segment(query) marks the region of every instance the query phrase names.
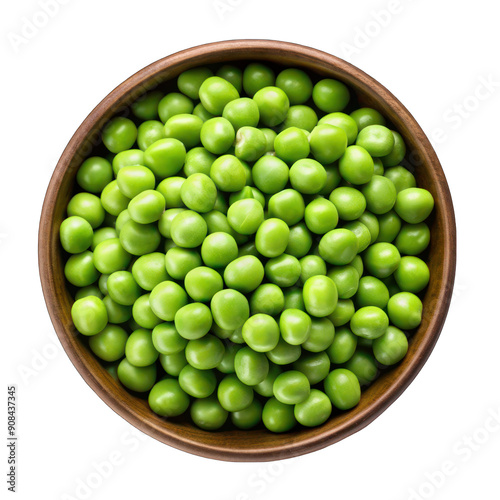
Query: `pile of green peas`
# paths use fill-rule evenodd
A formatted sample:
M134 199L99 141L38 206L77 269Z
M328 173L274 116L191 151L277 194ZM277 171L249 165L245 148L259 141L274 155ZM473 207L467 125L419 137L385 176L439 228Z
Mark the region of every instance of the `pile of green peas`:
M322 425L334 411L347 410L359 404L362 388L374 382L380 371L401 361L408 351L408 335L422 322L422 294L429 281L429 269L423 258L431 237L426 221L435 206L431 193L419 187L405 158L406 148L402 137L375 108L356 108L350 89L340 81L316 78L299 69L289 67L277 73L269 66L256 62L244 66L232 65L193 68L178 76L176 92L150 91L130 106L129 115L112 118L102 130L102 142L108 152L84 160L77 173L78 192L69 200L59 239L68 256L64 271L75 297L71 312L75 328L88 339L88 345L113 376L132 392L146 394L152 411L165 418L188 414L196 426L209 431L231 424L242 430L262 425L272 432L287 432L298 424L308 427Z

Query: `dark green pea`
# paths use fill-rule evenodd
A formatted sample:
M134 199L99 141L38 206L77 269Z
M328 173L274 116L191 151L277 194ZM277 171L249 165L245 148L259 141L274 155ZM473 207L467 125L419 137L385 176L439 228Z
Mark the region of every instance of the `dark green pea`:
M318 118L316 112L311 107L303 105L294 105L290 107L287 116L283 124L284 128L295 127L311 132L318 123Z
M383 165L387 167L391 167L399 165L404 158L406 153L406 147L404 141L402 137L399 133L395 131L391 131L393 135L394 139L394 146L392 150L388 155L381 158Z
M390 320L397 327L406 330L414 329L419 326L422 320L422 302L418 296L409 292L401 292L392 296L389 300L387 307Z
M397 363L404 358L408 350L408 341L406 335L400 330L390 325L385 334L373 341L373 350L376 360L384 365L392 365Z
M159 359L162 366L165 372L169 375L174 377L178 377L183 368L188 364L185 355L184 351L179 352L179 353L171 355L166 355L160 354Z
M313 90L312 95L314 102L318 108L327 113L338 112L343 110L347 105L350 99L350 93L348 87L343 83L337 80L331 79L324 79L316 83Z
M253 389L239 380L235 374L228 374L220 381L217 392L217 396L222 408L228 411L233 412L244 410L246 408L252 403L254 396Z
M356 123L358 130L360 131L364 128L371 125L385 125L386 121L383 115L378 111L372 108L364 107L365 108L360 108L350 113L350 115Z
M282 339L280 338L276 346L271 350L265 353L270 361L278 365L285 365L290 364L294 362L299 359L301 354L302 350L300 346L293 346L287 343Z
M214 115L206 110L202 103L201 102L197 104L193 110L193 115L194 115L202 119L203 122L207 121L212 118L214 118Z
M226 374L235 373L235 359L236 353L244 346L237 344L231 343L231 340L228 344L226 342L224 355L221 361L217 366L217 370L222 373ZM213 328L212 332L216 333Z
M114 324L121 324L129 321L132 316L132 306L125 306L118 304L112 300L110 296L106 296L102 299L107 311L108 319L109 323Z
M272 432L279 433L290 431L295 426L297 422L294 415L294 406L282 403L273 397L269 399L265 404L262 413L262 420L266 428Z
M193 101L188 97L180 93L175 92L171 92L161 99L158 105L158 113L161 120L165 124L170 117L180 114L188 114L192 113L194 106Z
M375 306L383 309L386 307L389 300L389 291L384 283L380 280L372 276L365 276L360 279L359 283L358 290L355 296L355 300L358 307Z
M89 285L85 287L81 288L78 289L75 294L75 300L86 297L90 296L94 296L101 299L103 298L103 295L99 288L99 287L94 284L95 285Z
M113 153L118 153L122 151L130 149L134 144L137 137L137 129L134 123L130 119L123 117L116 117L107 122L102 132L102 141L108 150Z
M284 295L285 304L284 305L284 309L299 309L305 311L305 307L303 298L302 289L300 288L288 288L283 291Z
M359 338L354 334L351 331L347 326L342 326L336 330L335 336L331 345L327 348L326 352L330 360L334 364L342 364L348 361L353 355L355 353Z
M327 395L321 391L312 388L309 397L301 403L295 405L294 412L294 416L301 425L308 427L314 427L323 424L330 416L332 412L332 405Z
M379 235L377 239L378 242L393 242L400 230L402 224L401 220L397 214L392 210L384 214L378 216L379 222L379 226L380 230Z
M325 261L321 257L314 255L307 255L299 260L301 267L300 282L305 283L309 277L320 275L326 275L327 270Z
M243 74L243 88L246 94L253 97L256 92L265 87L271 86L275 84L275 74L271 68L261 63L251 63L245 67Z
M370 243L374 243L377 239L379 234L379 223L378 219L375 215L368 211L364 211L362 215L358 219L358 221L365 225L368 229L371 235L371 239Z
M307 352L303 352L300 358L293 363L294 370L304 373L308 379L311 386L315 385L325 379L329 373L330 369L330 360L326 352L319 352L315 353Z
M113 171L110 162L104 158L94 156L87 159L80 166L77 173L76 180L79 186L85 191L98 194L103 190L105 186L113 180Z
M328 318L332 323L336 327L344 325L348 323L352 317L355 311L354 302L350 299L338 299L337 306L333 313L328 316Z
M365 386L368 385L376 379L378 372L376 361L372 354L362 350L357 350L345 365L345 368L349 370L355 374L361 386Z
M223 65L216 71L216 76L220 77L230 82L238 91L240 93L242 92L243 72L239 67L232 65Z
M285 249L285 253L297 258L300 258L306 255L311 249L313 242L313 238L305 223L301 222L291 227L289 232L288 243Z
M213 395L207 398L197 399L192 403L190 410L191 418L195 424L202 429L212 431L218 429L223 426L227 419L228 413L220 404L216 396Z
M347 223L343 227L353 232L356 237L358 244L358 252L362 252L371 244L371 240L372 236L367 226L358 220Z
M340 112L334 112L326 115L319 120L318 125L327 124L333 125L343 129L347 136L349 145L354 143L356 139L358 133L358 129L355 120L350 116L344 113Z
M403 225L395 241L395 245L402 254L411 255L417 255L423 252L428 247L430 240L430 231L428 226L424 222L417 224L403 224Z
M335 328L331 321L327 318L312 318L312 322L308 339L302 344L302 348L310 352L318 353L327 349L333 341L335 336Z
M246 408L242 410L235 412L231 412L231 420L234 425L238 428L244 430L250 429L254 427L260 423L262 414L262 403L255 398L250 405Z
M161 100L164 96L163 92L156 90L148 92L137 99L131 106L132 111L134 115L138 118L142 120L151 120L155 119L158 115L158 105Z
M125 355L125 347L128 336L124 329L116 325L108 325L97 334L90 337L89 342L89 346L94 354L104 361L111 362L120 360Z
M308 379L302 372L295 370L290 370L280 374L275 380L273 386L273 393L277 400L285 404L294 405L302 402L307 399L310 393L310 384Z

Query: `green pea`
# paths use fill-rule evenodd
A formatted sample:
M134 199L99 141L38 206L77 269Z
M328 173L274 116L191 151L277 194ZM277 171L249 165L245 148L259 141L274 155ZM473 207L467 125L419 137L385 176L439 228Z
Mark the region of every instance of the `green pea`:
M363 147L372 157L382 157L388 155L393 149L395 141L392 132L386 127L382 125L375 124L369 125L360 130L356 142L357 145Z
M225 289L216 293L213 297L211 303L211 309L214 321L218 326L226 330L234 331L242 326L249 317L249 305L245 296L236 290Z
M384 175L385 171L384 167L380 158L373 158L374 166L374 175Z
M343 129L329 124L323 124L315 127L311 132L309 139L312 154L316 160L323 164L327 164L332 163L345 155L347 146L347 135Z
M416 187L416 180L414 176L410 171L405 168L401 166L396 166L385 170L384 176L391 180L396 188L397 193L403 190Z
M225 410L233 412L241 411L250 406L254 397L253 389L243 383L233 374L228 374L223 378L219 384L217 395L221 405Z
M357 144L348 147L339 161L339 168L341 176L350 183L358 185L367 183L371 180L374 174L374 162L368 151L363 147Z
M310 232L305 224L301 222L291 227L289 232L288 243L285 249L285 253L297 258L300 258L306 255L310 250L314 241Z
M109 296L105 296L102 300L105 306L107 312L108 318L109 323L114 324L121 324L129 321L132 316L132 306L124 306L117 303L112 300Z
M251 98L259 90L265 87L271 86L275 84L275 75L272 69L265 65L260 63L251 63L245 67L243 74L243 88L246 94L248 94Z
M85 191L98 194L102 191L107 184L113 180L113 171L110 162L103 158L95 156L87 159L83 162L79 168L76 176L76 180L79 186Z
M378 370L375 358L368 352L361 350L357 350L345 365L345 368L349 370L355 374L361 386L365 386L368 385L375 380L378 374Z
M187 294L181 286L172 281L165 281L155 286L151 293L149 301L151 308L155 315L165 321L173 321L178 310L187 304L188 300Z
M59 233L61 243L65 251L69 253L76 254L83 252L89 248L93 241L94 233L91 224L84 218L77 216L72 216L64 220L61 224Z
M233 65L229 65L224 65L219 68L216 73L216 76L220 77L228 81L237 89L240 94L242 90L243 72L239 67Z
M112 160L112 165L113 171L116 177L121 168L128 166L144 165L144 152L139 149L129 149L121 152L115 155Z
M118 238L112 238L99 243L96 247L93 254L93 262L98 271L103 274L110 274L116 271L122 270L127 268L130 262L131 258L130 254L123 248Z
M303 105L295 105L290 107L287 116L283 124L284 128L295 127L311 132L318 123L318 118L316 112L311 107Z
M400 292L402 292L401 291L395 280L394 276L393 274L385 278L381 279L386 286L389 292L390 297Z
M353 297L357 290L359 285L359 273L353 266L348 265L344 266L333 267L326 275L335 283L338 293L339 299L347 299Z
M225 106L230 102L240 97L236 88L228 81L215 75L204 80L199 90L199 97L204 107L211 113L215 115L222 115Z
M138 128L138 132L137 143L141 151L145 151L150 145L161 139L165 138L164 125L160 121L154 120L150 120L144 122L140 124Z
M215 268L223 268L238 257L238 246L233 236L224 232L215 232L207 236L202 243L201 254L203 261L208 267Z
M213 72L209 68L203 67L198 67L182 72L177 79L177 83L179 90L193 100L197 100L199 96L200 87L207 78L213 76Z
M158 185L156 190L164 196L165 202L165 206L167 209L176 208L183 208L186 206L182 198L181 193L184 183L188 180L183 177L177 176L172 176L174 177L169 177L161 181Z
M334 326L330 320L326 318L312 318L311 326L308 339L302 344L303 349L315 353L319 353L326 350L331 344L335 335L335 330Z
M256 199L242 199L232 204L229 208L227 216L230 226L238 233L244 235L254 234L258 229L264 218L264 213L262 205Z
M419 326L422 320L422 303L419 297L412 293L408 292L401 292L392 296L389 300L387 307L389 317L392 323L397 327L406 330L414 329Z
M294 406L294 416L299 423L307 427L313 427L318 426L327 421L332 412L332 403L326 394L316 389L311 389L309 397L301 403Z
M359 131L371 125L381 125L385 127L386 121L383 115L378 111L372 108L364 107L365 108L360 108L352 112L350 115L355 121Z
M165 266L165 258L164 254L158 252L155 252L139 257L134 263L131 270L134 280L139 286L145 290L150 291L158 284L169 279Z
M271 258L277 257L283 253L287 247L290 230L285 222L276 218L270 218L263 222L258 228L255 239L255 244L258 251L263 256Z
M274 152L274 142L277 136L277 134L273 129L267 128L260 128L260 129L264 134L266 138L266 149L265 154L266 152L267 156L271 156L273 155L268 154Z
M241 190L245 186L246 178L245 170L239 159L232 155L222 155L214 161L210 169L210 176L216 185L218 189L227 192L236 192Z
M312 323L309 315L299 309L287 309L281 313L279 324L279 328L283 339L290 345L300 345L307 341L311 332L311 327Z
M190 413L191 418L196 425L202 429L212 431L218 429L223 426L226 421L228 416L228 412L222 408L222 407L215 396L210 396L209 398L197 399L191 404Z
M73 322L77 330L84 335L91 336L100 332L106 327L108 320L106 308L102 300L94 296L89 296L77 300L73 305L71 309L71 314Z
M274 146L276 156L287 163L291 164L301 159L308 157L310 150L309 140L303 130L295 127L290 127L279 133L275 139Z
M101 199L102 207L110 214L114 216L118 216L121 212L125 210L129 204L130 199L121 193L116 180L108 184L103 190L101 194Z
M394 208L398 215L406 222L412 224L417 224L423 222L431 213L434 207L434 200L432 194L427 190L419 188L409 188L398 192L396 202Z
M304 217L305 209L305 205L303 197L298 191L291 189L286 189L275 194L269 199L268 204L269 217L273 217L278 218L286 222L289 227L298 223Z
M277 400L285 404L292 405L300 403L304 401L309 397L310 391L310 384L308 379L302 372L295 370L289 370L279 375L275 380L273 386L273 393Z
M122 117L117 117L110 120L105 126L102 132L102 140L107 149L113 153L117 153L131 148L135 143L137 136L137 129L134 123L130 119Z
M157 90L153 90L143 95L133 103L132 102L131 108L134 115L138 118L142 120L150 120L155 119L158 115L158 105L161 100L164 96L163 92Z
M300 357L302 351L301 346L293 346L284 341L282 338L280 338L275 348L265 353L270 361L278 365L287 365L297 361Z
M276 86L282 89L287 95L291 104L302 104L309 100L312 94L313 86L310 77L302 70L294 68L288 68L279 73L276 79Z
M262 403L255 398L250 405L246 408L242 410L235 412L231 412L231 421L238 429L247 430L252 428L256 426L260 423L262 414Z
M186 148L182 142L173 138L165 138L157 141L149 146L144 153L144 164L151 169L155 175L157 179L163 179L177 174L183 167L186 155Z
M270 282L282 287L291 287L298 281L301 271L301 267L297 258L291 255L283 254L278 257L270 259L265 265L265 273L266 277Z
M190 98L180 93L175 92L171 92L161 99L158 105L158 113L161 121L165 123L173 116L181 114L189 114L193 112L194 104Z
M186 210L177 215L172 221L170 230L172 239L176 245L185 248L194 248L200 246L207 234L207 225L204 219L197 213L190 210Z
M244 256L236 259L229 263L225 269L224 274L224 281L228 287L239 291L243 293L249 293L256 289L261 283L264 277L264 266L258 258L253 256Z
M177 380L169 379L165 379L155 384L149 394L148 403L153 412L163 417L172 417L180 415L188 409L190 402L188 395L182 390Z
M183 143L186 149L190 149L200 144L200 137L202 126L204 125L204 121L198 116L190 114L179 114L169 118L164 126L164 136L167 138L174 138Z
M346 85L339 81L331 79L322 79L314 87L312 95L314 102L319 109L327 113L342 111L347 105L350 99L350 95L349 90Z
M204 213L209 212L214 209L217 195L217 189L211 178L205 174L201 173L196 173L189 176L182 185L181 192L181 197L184 204L190 209L195 211Z
M358 252L362 252L370 245L372 236L367 226L358 220L350 222L344 225L344 228L349 230L353 232L356 237L358 245Z
M278 323L270 316L266 314L255 314L246 320L243 325L242 334L244 340L254 351L261 352L268 352L275 348L280 337L280 333Z
M155 348L160 354L171 355L182 351L187 344L187 340L179 334L173 323L162 323L156 326L155 326L152 332L152 341Z
M258 125L260 116L257 104L254 100L247 97L236 99L227 104L223 109L222 116L232 124L233 128L237 131L241 128L246 126L251 127L255 127Z
M119 241L124 250L133 255L144 255L155 251L158 247L161 240L161 236L156 224L144 224L131 220L125 223L120 232L120 236Z
M408 341L406 335L400 330L392 326L389 326L386 332L380 337L374 340L373 345L373 350L376 360L384 365L392 365L397 363L404 358L408 350Z
M311 386L323 381L329 373L331 364L328 355L324 352L303 352L300 358L293 363L293 368L306 376Z
M358 289L355 296L356 303L358 307L373 306L383 309L386 307L390 297L388 288L382 281L372 276L365 276L360 279Z
M341 410L347 410L352 408L359 403L361 394L359 381L354 373L347 369L340 368L332 371L325 380L324 387L326 393L334 406Z
M234 365L236 353L244 346L237 344L230 342L225 346L225 352L223 357L217 368L218 371L225 374L235 373L235 367ZM213 329L211 330L217 334ZM221 338L218 334L217 336Z
M265 354L261 352L257 352L248 347L243 347L237 351L234 361L235 373L239 380L246 385L250 386L254 386L264 381L268 374L269 370L269 362Z
M136 300L132 308L132 314L133 318L138 325L143 328L151 330L156 326L161 323L163 318L158 317L152 307L152 304L150 298L151 294L144 294Z
M260 313L272 316L279 314L283 310L285 301L283 291L277 285L270 283L265 283L267 284L260 285L252 294L250 298L250 307L252 315Z
M428 247L430 240L430 231L428 226L424 222L417 224L403 224L403 225L395 241L395 245L402 254L413 255L417 255L423 252Z
M356 350L358 342L358 337L346 326L342 326L336 330L332 344L327 348L326 352L331 362L335 364L342 364L348 361L353 355Z
M387 213L393 208L396 201L396 195L397 197L396 189L391 180L385 177L377 175L374 175L370 181L363 186L361 190L366 200L366 207L371 212L378 215Z
M94 296L101 299L103 298L103 295L99 288L99 287L94 284L95 285L88 285L82 288L80 288L76 291L75 296L74 295L75 300L86 297L90 296Z
M155 178L153 172L146 167L138 165L136 166L129 166L121 168L117 175L117 184L120 191L124 196L131 199L143 192L147 190L153 190L155 186Z
M201 128L200 136L202 145L210 152L214 154L221 155L227 152L234 142L236 135L234 128L227 119L220 117L215 117L204 122Z
M374 243L377 239L379 234L380 229L379 225L379 221L377 217L369 211L365 211L358 219L358 221L365 225L368 229L370 233L371 237L370 244Z
M337 306L333 313L328 316L328 318L332 323L335 327L344 325L348 323L352 317L355 311L354 302L350 299L338 299Z
M171 225L174 218L179 214L185 210L184 208L173 208L171 209L167 209L161 216L158 223L158 227L160 234L166 238L171 238Z
M307 227L313 232L317 234L324 234L336 227L338 222L338 213L334 204L330 201L323 198L317 198L309 203L305 209L305 214L304 216Z
M201 338L189 340L185 350L186 358L189 364L197 369L204 370L215 368L219 364L223 357L225 348L220 339L211 334L207 334Z
M223 280L219 273L208 267L199 266L193 269L188 272L185 277L184 286L187 293L193 300L201 302L209 302L216 293L223 289Z
M392 210L384 214L378 216L379 222L379 235L377 239L378 242L393 242L400 230L402 224L401 220L397 214Z
M394 146L391 152L387 155L381 158L383 165L387 167L391 167L399 165L404 158L406 153L406 147L404 141L402 137L399 133L395 131L391 131L393 135L394 139Z
M141 290L134 278L131 272L125 271L116 271L110 275L107 281L107 289L108 293L113 300L119 304L124 305L133 305L133 304L141 294Z
M214 117L214 115L206 110L202 103L200 102L194 107L193 111L193 115L194 115L202 119L203 123L204 122Z
M183 391L190 396L197 398L206 398L213 394L217 386L217 382L215 374L212 370L199 370L189 365L185 365L179 374L179 384Z
M184 338L190 340L199 339L205 335L210 331L212 324L212 315L209 307L201 303L191 303L180 308L175 315L175 326L179 334Z
M154 363L158 357L159 353L154 346L152 339L152 331L144 329L139 329L135 331L128 337L125 348L125 354L128 361L131 364L138 367L143 367L148 366Z
M273 127L280 124L285 120L290 104L288 97L284 91L277 87L271 86L267 86L257 91L253 96L254 99L258 106L260 115L260 119L263 124L268 127Z
M295 162L290 169L290 182L293 188L301 193L308 194L314 194L319 192L325 185L327 176L324 168L320 163L313 159L305 158Z
M91 250L94 251L96 246L103 241L110 239L116 238L118 237L117 233L115 229L111 227L102 227L94 231L93 236L92 244L91 246Z
M299 261L301 268L300 280L303 284L309 278L313 276L322 275L326 275L326 264L324 260L320 257L315 255L307 255L302 258Z
M118 378L125 387L136 392L147 392L152 388L156 380L156 365L154 364L144 367L139 367L132 365L125 357L118 366L117 373Z
M358 130L357 125L354 119L350 116L344 113L340 112L334 112L326 115L319 120L318 125L329 124L343 129L347 136L348 142L348 146L354 143L358 134Z
M385 333L389 325L389 319L386 313L380 308L373 306L366 306L357 310L351 319L350 324L351 331L358 336L369 339L374 339L379 337Z
M399 266L401 258L399 251L392 243L379 242L369 247L364 253L363 260L366 267L370 274L378 278L385 278L391 275Z
M322 237L319 244L319 253L322 258L329 263L335 265L345 265L351 263L358 251L358 242L355 234L347 229L339 228L330 231L324 235Z
M294 415L294 406L282 403L275 398L270 398L265 404L262 413L262 420L266 428L272 432L279 433L290 431L295 426L297 422Z
M157 221L165 210L165 200L162 194L157 191L149 189L149 190L143 191L134 197L130 202L128 206L128 209L131 219L142 224L148 224Z
M185 355L184 350L178 353L173 355L166 355L160 354L159 359L160 363L167 374L174 377L178 377L183 368L188 364Z
M124 329L116 325L108 325L105 328L95 335L91 336L89 340L89 346L94 354L104 361L111 362L117 361L123 357L125 353L125 346L128 336Z
M335 284L331 279L325 276L312 276L304 283L303 290L303 297L306 310L310 315L317 317L325 317L333 312L337 304L338 296Z
M203 147L195 147L187 152L183 169L186 177L196 173L202 173L210 176L210 169L212 165L216 158L216 156L211 153Z
M68 204L67 209L68 217L77 216L86 220L92 227L94 229L100 226L104 222L105 213L100 199L95 195L88 193L78 193L72 197Z
M346 221L350 221L358 219L366 209L367 203L363 193L352 187L343 186L335 189L330 194L329 199L335 206L338 212L339 218Z
M255 161L265 153L267 145L266 135L258 128L247 126L242 126L237 132L234 144L235 148L235 156L241 160L251 162Z

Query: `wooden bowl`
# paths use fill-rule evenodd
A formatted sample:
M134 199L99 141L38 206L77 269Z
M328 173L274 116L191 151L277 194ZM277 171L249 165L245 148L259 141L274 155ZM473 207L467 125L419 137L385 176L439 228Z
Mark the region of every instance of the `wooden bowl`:
M307 47L289 43L264 40L237 40L209 44L189 49L164 58L144 68L117 87L92 111L75 133L63 153L55 169L47 191L42 211L39 232L39 267L44 296L53 325L68 356L87 383L114 411L140 430L171 446L200 456L229 461L267 461L293 457L326 447L364 428L394 402L409 385L425 363L438 338L446 317L452 294L456 261L456 230L452 202L448 186L437 156L423 131L409 112L386 88L359 69L332 55ZM360 404L350 411L336 413L322 426L310 429L302 428L283 434L274 434L262 429L248 431L232 430L209 432L198 429L187 421L162 419L150 410L145 400L131 394L111 377L90 351L72 324L70 309L73 301L66 285L63 269L63 254L59 243L58 230L74 187L76 172L83 159L90 154L101 151L99 130L112 116L124 112L127 106L147 90L173 79L183 71L201 65L250 60L264 61L276 67L283 65L302 68L317 75L341 80L353 89L360 104L372 106L382 112L403 136L408 148L407 159L414 166L418 185L427 189L433 194L435 201L429 256L431 279L424 297L424 316L421 325L411 338L407 356L396 366L386 371L363 393Z

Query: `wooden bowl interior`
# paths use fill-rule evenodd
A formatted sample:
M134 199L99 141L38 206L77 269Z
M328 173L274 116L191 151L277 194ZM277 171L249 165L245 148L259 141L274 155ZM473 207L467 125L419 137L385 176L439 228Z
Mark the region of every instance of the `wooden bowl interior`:
M206 457L235 461L274 460L298 455L318 449L340 440L364 427L386 409L409 385L427 359L440 333L450 301L455 269L455 229L452 203L444 175L432 147L418 125L405 108L383 87L358 69L335 57L309 48L281 42L259 41L233 41L197 47L163 59L145 68L118 87L96 107L74 135L59 161L48 189L41 217L39 240L40 273L46 302L56 331L65 350L85 380L112 409L138 428L159 440L177 448ZM419 185L432 193L436 202L431 228L431 243L429 251L430 283L423 297L424 313L422 324L411 337L408 354L401 363L383 373L362 395L360 404L351 411L335 413L323 426L311 429L301 428L282 435L273 434L262 428L245 432L228 429L215 432L204 432L181 418L167 420L159 417L150 410L144 397L130 393L111 377L92 353L73 326L70 311L73 300L65 281L63 269L65 257L60 247L58 229L66 214L66 206L75 189L75 175L82 161L91 154L104 154L99 131L110 118L118 114L127 115L127 106L147 90L158 87L169 90L175 87L175 79L182 71L197 66L251 60L265 61L277 70L287 66L299 67L318 77L336 78L348 84L355 94L358 104L373 107L383 113L403 136L408 148L406 163L414 172Z

